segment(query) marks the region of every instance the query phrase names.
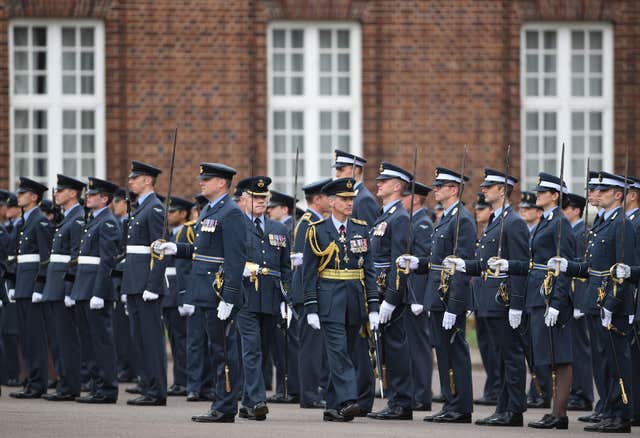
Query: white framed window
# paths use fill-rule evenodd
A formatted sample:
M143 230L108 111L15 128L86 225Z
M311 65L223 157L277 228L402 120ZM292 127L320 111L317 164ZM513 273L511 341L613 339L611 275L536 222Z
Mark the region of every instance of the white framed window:
M304 183L333 175L331 166L333 150L337 148L358 154L362 154L361 133L361 31L359 23L345 22L270 22L267 39L268 69L268 172L274 179L274 189L293 194L296 149L299 154L298 183L298 197L302 196L301 188Z
M57 172L82 179L92 176L105 177L105 131L104 26L102 22L90 20L25 20L19 19L10 21L9 31L10 93L10 178L12 186L19 176L27 176L49 186L55 185Z
M613 29L609 23L530 23L523 26L521 34L521 141L522 147L521 161L522 188L528 189L535 185L537 173L543 171L559 175L561 146L565 142L565 179L571 192L584 193L586 162L589 156L591 169L611 171L613 164Z

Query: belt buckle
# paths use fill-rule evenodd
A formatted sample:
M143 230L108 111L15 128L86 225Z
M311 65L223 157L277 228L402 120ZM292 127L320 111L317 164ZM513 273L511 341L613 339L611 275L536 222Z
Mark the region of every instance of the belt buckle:
M270 271L269 268L264 267L260 269L260 274L264 276L268 275Z

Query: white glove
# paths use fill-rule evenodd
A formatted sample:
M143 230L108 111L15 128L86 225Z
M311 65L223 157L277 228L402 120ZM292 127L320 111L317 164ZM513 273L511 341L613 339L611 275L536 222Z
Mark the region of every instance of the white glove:
M601 318L602 326L606 328L608 328L609 324L611 324L612 318L612 312L604 308L603 309L603 317Z
M230 304L223 301L220 301L217 308L217 318L223 321L229 318L229 317L234 306L233 304Z
M373 331L377 331L379 327L380 317L378 312L370 312L368 316L369 318L369 322L370 330Z
M558 318L559 312L560 311L552 307L548 307L545 317L545 324L547 327L551 327L555 326L556 323Z
M317 313L309 313L311 314L307 314L307 322L312 328L316 330L320 330L320 324L319 317Z
M296 267L302 265L303 263L303 253L297 252L299 253L295 253L291 254L290 259L291 257L291 263L292 267Z
M286 319L287 323L287 328L291 327L290 326L293 315L293 312L290 310L285 302L281 302L280 305L280 310L281 316L283 320Z
M583 317L585 314L578 309L576 308L574 308L573 313L573 318L577 320Z
M384 324L390 321L391 319L392 314L396 306L389 303L385 300L386 301L383 301L380 307L379 318L379 324Z
M508 318L509 316L509 323L512 329L516 329L520 326L521 322L522 314L522 310L509 309Z
M9 289L7 294L8 296L9 302L14 303L15 301L14 297L15 295L15 289Z
M405 254L400 256L396 259L396 264L402 269L406 269L407 264L409 265L409 269L412 270L416 270L418 267L419 259L413 255Z
M631 275L631 269L629 265L618 263L616 266L615 274L616 278L623 279L629 278Z
M463 259L455 257L446 257L443 261L443 266L448 270L454 269L461 272L466 272L466 265Z
M71 307L75 305L76 304L75 300L74 300L69 296L65 296L64 299L64 305L67 307Z
M153 252L157 254L174 255L177 253L177 245L173 242L164 242L160 240L155 240L151 245Z
M146 290L145 290L142 295L142 297L143 301L148 302L146 301L151 301L155 300L159 298L159 295L150 291Z
M32 303L38 303L42 302L43 298L42 294L37 292L33 292L32 297Z
M503 272L507 272L509 267L509 263L508 260L504 259L494 258L490 258L488 261L488 265L491 270L496 271L498 271L495 273Z
M181 307L182 308L184 315L182 316L186 316L188 317L194 314L195 310L195 306L191 304L184 304L181 306L179 306L179 312Z
M125 294L121 294L120 297L120 301L123 303L127 303L127 295Z
M90 300L89 305L91 310L98 310L104 308L104 301L103 299L99 297L93 296Z
M245 265L243 272L243 277L247 278L251 276L251 270L246 266Z
M630 326L632 323L633 325L635 315L629 315L628 318Z
M1 300L0 303L0 309L3 305L3 303Z
M454 314L445 311L443 316L442 327L446 330L450 330L455 324L457 316Z
M423 312L424 308L424 306L420 304L412 304L410 305L411 311L412 313L417 316L421 314Z
M556 270L559 265L560 272L565 272L567 271L568 263L567 259L566 259L562 257L553 257L547 261L547 267L551 270Z

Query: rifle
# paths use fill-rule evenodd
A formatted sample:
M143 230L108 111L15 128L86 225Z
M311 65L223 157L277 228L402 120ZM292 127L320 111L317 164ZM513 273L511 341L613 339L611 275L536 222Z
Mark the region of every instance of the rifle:
M583 255L583 260L585 260L589 241L589 234L590 236L589 229L588 221L589 215L589 185L590 163L590 157L587 157L587 163L585 180L585 198L586 202L584 216L585 214L584 224L585 222L584 243L585 252Z

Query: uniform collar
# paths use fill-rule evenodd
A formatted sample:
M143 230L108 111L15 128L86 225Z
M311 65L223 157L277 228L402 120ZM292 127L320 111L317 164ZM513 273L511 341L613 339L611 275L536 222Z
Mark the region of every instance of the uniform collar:
M443 216L448 216L451 211L461 202L459 200L455 202L444 211Z
M575 228L579 225L584 222L582 218L581 218L576 221L576 222L571 225L573 227L571 228Z
M227 194L228 193L224 193L217 198L212 201L211 200L208 205L211 209L212 208L222 200Z
M635 208L626 212L626 216L629 217L635 213L640 209L637 208Z
M502 206L500 206L500 207L493 211L493 218L492 222L496 220L496 218L499 218L502 213ZM508 202L504 207L505 211L510 207L510 204Z
M287 216L280 221L280 223L284 224L285 223L290 219L291 219L291 216L289 215Z
M138 205L142 205L147 198L152 194L154 194L154 192L152 191L142 195L138 196L137 203L138 201Z
M38 207L35 207L33 208L27 212L24 213L24 222L26 223L28 220L30 216L37 208Z
M398 198L397 200L389 202L389 203L383 206L383 213L387 213L391 208L401 202L400 198L399 200Z
M548 219L551 214L555 212L558 208L557 206L543 212L543 217L546 219Z
M183 228L184 224L180 224L180 225L173 227L172 231L172 235L175 236L177 235L179 231Z
M334 226L337 231L339 232L340 226L344 226L346 231L348 219L343 223L344 222L340 222L332 215L331 214L331 219Z
M313 214L318 218L320 219L323 218L323 215L313 209L309 207L308 206L309 211Z
M246 215L253 224L255 224L255 220L258 219L259 219L263 230L265 229L265 217L266 216L262 215L258 217L255 217L251 214L250 213L246 213Z
M63 214L65 218L80 204L76 203L70 208L64 211Z
M620 209L622 208L619 206L607 212L604 212L604 219L607 220L612 217L612 215Z
M97 210L93 210L92 212L94 219L99 215L105 210L109 207L105 206Z

